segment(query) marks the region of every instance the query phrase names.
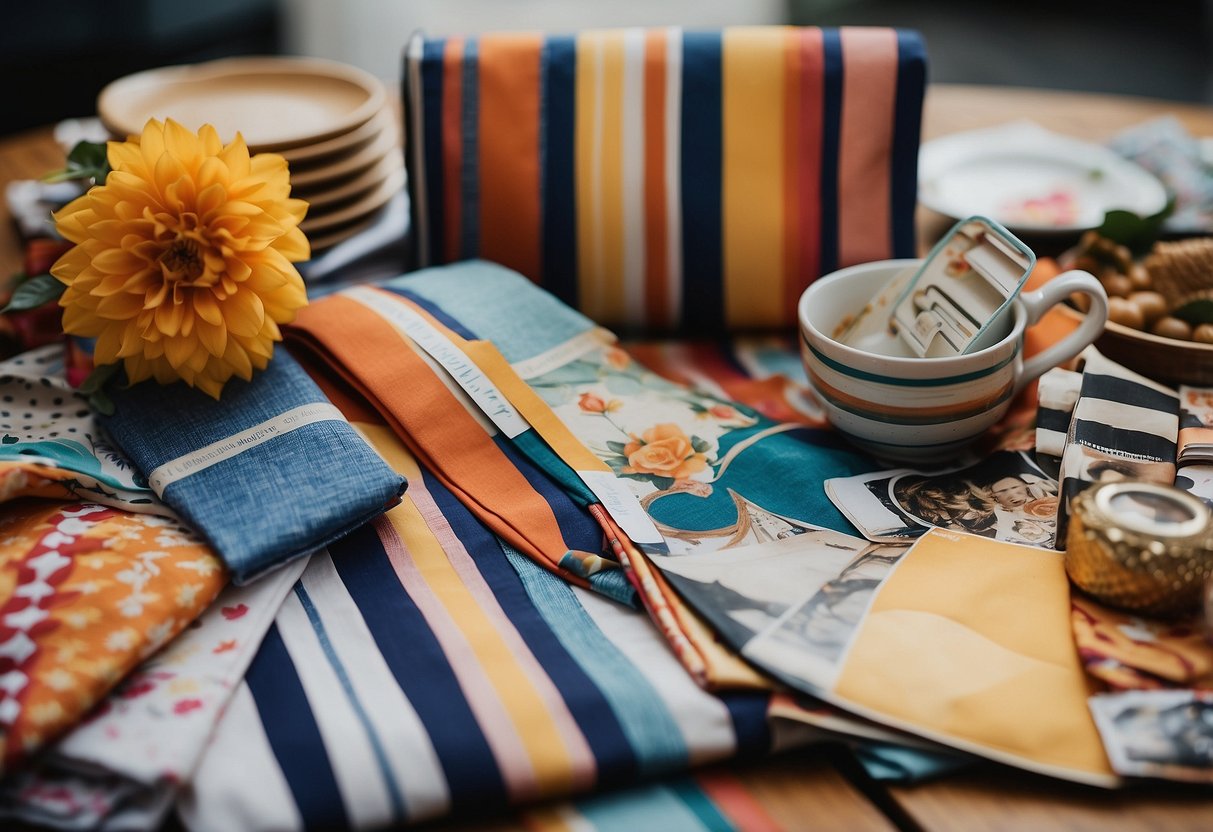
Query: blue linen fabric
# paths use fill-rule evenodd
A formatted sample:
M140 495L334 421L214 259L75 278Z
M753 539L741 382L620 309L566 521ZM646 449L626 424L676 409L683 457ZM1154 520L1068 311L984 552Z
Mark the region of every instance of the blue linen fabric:
M248 382L235 378L226 385L219 401L181 383L165 387L151 382L113 385L114 414L102 419L105 429L143 474L150 478L155 469L247 431L264 442L242 444L239 451L168 483L160 497L210 542L231 570L236 583L246 583L265 571L328 545L398 503L407 480L389 468L345 420L336 415L292 429L265 425L305 405L331 406L322 392L285 350L279 349L267 368Z

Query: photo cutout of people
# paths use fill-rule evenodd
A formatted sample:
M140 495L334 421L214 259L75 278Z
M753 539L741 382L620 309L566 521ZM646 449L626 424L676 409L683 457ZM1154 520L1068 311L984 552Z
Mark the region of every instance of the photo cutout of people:
M1121 775L1164 777L1171 779L1213 783L1213 695L1189 690L1148 690L1092 697L1090 706L1114 769Z
M942 473L922 473L902 470L827 481L827 494L870 541L893 542L919 535L929 527L965 532L1005 541L1051 548L1056 533L1057 485L1023 452L998 452L972 466Z

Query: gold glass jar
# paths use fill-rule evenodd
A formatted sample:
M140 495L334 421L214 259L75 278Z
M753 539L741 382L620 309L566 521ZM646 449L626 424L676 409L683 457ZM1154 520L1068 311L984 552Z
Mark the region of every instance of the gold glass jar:
M1075 584L1098 600L1120 608L1150 615L1173 616L1197 611L1202 604L1204 587L1213 575L1213 514L1203 502L1189 494L1172 487L1150 483L1129 481L1098 484L1072 499L1064 567Z

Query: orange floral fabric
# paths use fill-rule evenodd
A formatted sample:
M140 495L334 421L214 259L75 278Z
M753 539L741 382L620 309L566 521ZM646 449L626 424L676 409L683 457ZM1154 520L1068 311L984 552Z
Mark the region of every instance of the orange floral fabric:
M188 626L213 600L227 580L225 569L209 548L178 523L162 517L130 513L90 503L54 503L26 500L9 503L0 517L0 774L77 722L136 665Z
M633 436L631 441L625 445L623 452L629 463L622 469L624 474L652 474L677 480L705 470L707 466L706 454L695 450L691 440L680 427L672 423L663 423L644 431L640 437Z

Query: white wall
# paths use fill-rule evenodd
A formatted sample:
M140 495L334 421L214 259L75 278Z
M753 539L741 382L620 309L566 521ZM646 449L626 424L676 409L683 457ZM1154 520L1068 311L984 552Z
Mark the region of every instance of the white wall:
M497 30L540 30L562 32L601 27L679 25L690 28L713 28L727 25L783 22L786 4L783 0L282 0L287 53L323 57L357 65L387 81L399 78L400 54L411 32L420 27L432 35L469 34Z

